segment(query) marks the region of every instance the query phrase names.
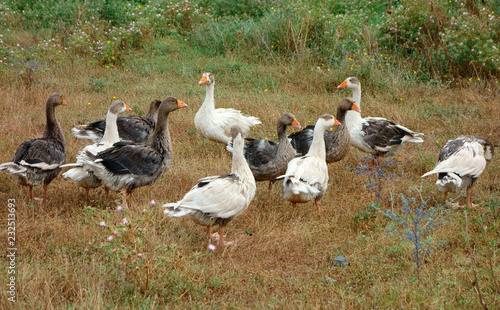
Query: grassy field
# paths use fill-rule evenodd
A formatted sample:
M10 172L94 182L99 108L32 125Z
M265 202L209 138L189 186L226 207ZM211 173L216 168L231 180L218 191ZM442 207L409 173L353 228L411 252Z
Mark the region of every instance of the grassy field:
M45 123L44 104L49 94L56 91L64 94L68 107L58 107L56 113L67 138L67 162L74 162L76 153L87 144L73 137L70 128L103 118L113 98L124 100L138 114L146 113L150 100L173 96L187 103L188 107L172 114L169 120L174 152L172 166L154 185L134 190L131 209L116 211L121 196L115 193L106 201L102 189L91 192L92 201L86 204L83 190L59 176L49 186L49 203L44 205L27 200L27 189L19 187L9 175L0 174L1 220L0 240L7 249L7 204L14 198L16 209L16 304L9 301L7 292L9 259L7 250L0 260L1 279L0 308L87 309L116 308L167 309L296 309L461 309L500 308L500 163L496 155L473 189L473 202L480 205L477 209L447 209L432 177L422 180L420 176L434 167L440 149L449 139L468 134L488 138L498 147L500 140L500 91L494 78L487 80L480 78L457 80L452 87L423 84L403 78L403 68L391 68L377 80L363 81L362 115L385 117L426 135L423 144L406 146L393 156L394 163L384 170L395 174L394 179L384 182L380 201L366 185L374 179L356 172L365 155L354 149L343 161L329 165L329 187L321 202L323 213L319 217L312 202L295 207L281 199L281 185L275 184L271 196L267 196L267 183L258 184L256 197L246 212L226 228L227 239L235 242L234 246L208 251L204 228L184 219L170 219L163 214L161 204L179 200L201 177L229 173L232 160L223 145L205 140L195 132L194 116L205 97L205 87L197 84L203 72L213 72L216 80L215 99L216 107L232 107L260 118L263 124L254 128L250 136L274 139L277 118L284 112L294 113L302 125L313 124L322 113L335 113L339 100L352 94L346 90L337 90L336 86L349 76L349 72L332 70L308 63L279 61L269 62L246 62L234 55L209 56L183 40L161 38L148 50L139 50L126 56L122 65L105 68L65 59L46 65L45 70L30 78L2 76L0 93L0 161L10 161L20 142L42 135ZM424 211L416 219L418 229L431 228L416 240L406 240L403 223L414 225L415 210L422 205ZM340 254L349 260L349 266L339 267L332 260ZM415 245L430 252L415 262ZM399 194L416 200L405 210ZM465 197L450 196L464 205ZM36 188L35 195L41 196L41 188ZM121 224L125 217L129 224Z

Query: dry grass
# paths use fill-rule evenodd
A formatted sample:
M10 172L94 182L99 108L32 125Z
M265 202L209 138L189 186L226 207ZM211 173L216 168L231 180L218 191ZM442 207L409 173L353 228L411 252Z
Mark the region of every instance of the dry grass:
M196 84L202 73L216 67L214 61L198 55L196 60L179 56L178 63L161 73L144 76L121 67L111 71L78 65L74 67L55 66L28 90L18 81L0 89L0 160L8 162L21 141L42 135L44 123L43 104L52 91L64 93L69 106L57 108L57 116L66 134L68 162L73 162L78 151L86 143L71 137L70 127L104 117L113 96L145 111L151 99L173 95L190 106L172 114L170 126L174 149L172 168L153 186L137 189L133 195L133 206L122 215L115 211L119 194L106 201L100 189L91 193L95 200L87 206L82 190L60 176L49 186L50 204L41 205L28 201L26 189L20 188L9 175L0 175L0 192L4 206L13 197L17 205L17 308L170 308L305 308L358 309L375 308L462 309L481 308L474 288L471 256L475 258L481 293L489 309L500 308L500 298L489 269L489 259L499 279L498 221L483 204L500 197L500 165L497 157L482 175L473 191L473 201L482 207L468 210L467 226L463 210L451 210L450 220L435 231L432 238L443 243L426 258L420 281L416 281L411 244L384 231L390 221L379 213L375 219L355 222L354 217L376 198L364 186L366 178L346 169L358 165L360 153L353 149L344 161L330 165L330 187L321 202L323 214L318 216L312 203L300 205L295 209L281 199L281 187L276 183L271 196L267 196L267 183L258 184L257 195L247 211L227 228L228 238L237 245L211 253L206 250L205 229L189 221L165 218L160 207L149 207L149 199L155 199L159 205L178 200L202 177L227 173L230 169L230 158L222 145L206 141L196 134L187 134L194 127L193 118L205 95L205 88ZM421 183L420 175L432 168L439 150L447 140L464 133L491 138L497 146L500 140L500 99L497 91L479 85L457 89L440 89L417 85L391 85L384 91L363 89L363 115L383 116L426 134L424 144L407 146L394 156L405 176L386 183L386 189L411 196L410 187ZM334 80L324 72L317 81L318 72L280 66L250 67L241 72L226 71L223 66L216 71L216 106L237 108L262 120L263 124L253 131L252 136L273 137L277 117L284 112L293 112L304 126L314 122L321 113L335 113L337 103L350 93L334 89L342 80ZM433 197L429 203L432 207L443 199L431 177L422 182L423 195ZM334 267L329 261L338 255L346 256L352 263L346 268ZM97 91L88 84L91 76L106 80L104 87ZM0 308L12 307L3 288L0 300ZM131 224L127 231L121 231L118 224L125 215ZM121 232L112 243L105 241L113 228ZM3 206L0 213L5 224L8 211ZM0 240L7 240L7 231L3 225ZM0 270L6 270L8 260L1 259ZM98 223L104 219L109 228L99 228ZM335 279L335 283L326 282L326 276ZM138 253L144 253L142 260L135 257ZM41 195L41 187L34 194Z

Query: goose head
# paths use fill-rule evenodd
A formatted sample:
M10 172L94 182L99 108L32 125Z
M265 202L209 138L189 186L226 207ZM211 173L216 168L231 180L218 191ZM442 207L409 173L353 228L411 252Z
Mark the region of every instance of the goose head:
M123 112L128 111L132 111L132 109L122 101L120 100L115 100L111 105L109 109L109 112L115 115L117 115Z
M324 130L330 127L336 126L340 126L342 125L333 115L327 114L323 114L325 115L320 116L316 124L316 127L321 129Z
M50 106L48 105L55 107L59 105L63 105L66 106L67 104L62 95L58 93L52 93L49 97L47 101L47 106Z
M204 73L200 81L199 82L200 85L206 85L208 86L214 84L215 81L214 78L213 74L209 72L205 72L207 73Z
M155 113L157 112L162 102L162 101L156 99L151 102L148 113L150 114Z
M339 110L344 111L346 111L353 110L357 112L361 112L360 108L352 98L345 98L343 99L342 99L339 105Z
M169 113L176 110L180 108L187 107L187 104L173 97L166 97L161 103L159 110L159 114L162 114Z
M353 89L359 89L361 88L360 81L355 77L349 77L339 85L338 84L337 88L347 88L352 90Z
M290 113L284 113L278 120L278 125L290 126L290 125L296 128L301 129L301 125L300 124L294 115Z

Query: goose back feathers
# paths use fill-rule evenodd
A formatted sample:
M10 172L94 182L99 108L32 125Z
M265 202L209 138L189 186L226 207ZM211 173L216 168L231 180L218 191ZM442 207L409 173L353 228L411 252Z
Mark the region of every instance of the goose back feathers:
M144 142L151 135L154 130L156 125L159 106L161 105L162 101L158 100L153 100L150 105L148 113L144 116L133 115L131 116L121 116L116 120L119 136L123 140L135 142ZM91 140L95 143L101 140L106 129L106 120L101 120L85 125L80 125L72 128L73 135L78 138Z
M89 152L85 152L89 159L84 162L90 166L98 178L100 178L106 186L116 191L124 189L128 192L135 188L151 184L157 180L165 171L169 169L172 157L172 149L168 127L168 119L169 113L183 107L187 106L185 103L172 97L169 97L162 102L159 109L157 125L152 135L150 143L146 144L123 141L117 142L111 147L95 155Z
M346 118L346 124L348 128L352 145L357 148L365 152L376 156L392 154L405 144L410 142L413 143L422 143L424 139L420 138L425 134L414 132L407 128L385 118L375 117L362 118L360 113L355 111L348 111ZM361 84L357 78L353 77L349 77L337 87L340 88L347 88L351 89L353 98L360 108L361 104Z
M60 93L53 93L48 98L46 102L46 118L47 120L43 136L40 138L24 141L19 145L11 162L0 165L0 171L9 173L16 177L18 184L30 187L30 195L33 200L32 187L43 184L44 186L44 202L46 199L46 187L59 173L61 169L60 166L64 163L66 158L65 149L65 140L64 135L59 123L56 118L55 108L60 105L68 105Z
M204 138L221 143L228 144L230 140L229 132L233 126L237 126L241 129L243 136L247 136L252 127L261 123L258 118L246 115L237 110L221 108L215 109L214 98L214 90L215 80L212 73L204 73L201 80L199 82L200 85L206 85L206 96L202 105L196 114L194 120L196 129Z
M347 113L352 110L360 112L359 108L352 98L344 98L340 103L337 110L337 120L343 125L339 126L336 126L334 130L326 130L324 136L326 151L326 162L329 163L340 161L349 153L350 139L349 132L346 125L345 119ZM303 156L308 152L313 140L314 125L310 125L301 131L296 132L289 135L296 152L299 156Z

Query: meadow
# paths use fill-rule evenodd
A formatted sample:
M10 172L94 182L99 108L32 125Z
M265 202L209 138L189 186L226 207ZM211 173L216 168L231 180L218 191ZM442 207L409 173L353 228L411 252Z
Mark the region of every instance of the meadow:
M75 162L77 154L87 143L72 136L71 127L104 118L113 99L124 100L136 114L145 114L152 100L173 96L189 105L168 118L174 153L171 168L154 185L134 190L130 208L118 212L121 196L115 192L106 200L102 188L91 192L91 202L85 202L84 191L60 175L48 186L49 204L30 201L26 191L10 175L0 174L0 241L5 251L0 260L0 309L496 309L500 308L500 163L497 153L472 190L472 199L478 208L447 208L432 176L424 179L420 176L434 167L440 150L448 140L464 134L491 139L497 150L500 143L499 34L493 30L500 25L497 2L421 1L352 1L352 6L336 1L244 1L234 6L231 1L96 1L92 3L59 0L56 7L49 1L20 1L0 4L1 39L0 90L0 163L10 161L20 142L42 136L45 124L44 104L50 92L61 92L68 104L55 110L67 140L67 162ZM204 72L215 73L215 107L231 107L260 118L263 124L253 128L250 136L276 140L276 119L285 112L293 113L304 128L325 113L336 114L337 104L352 92L336 88L346 77L357 76L363 85L361 115L385 117L425 135L423 144L406 145L389 159L381 159L384 172L378 179L364 170L365 154L353 148L344 160L329 165L329 188L320 203L323 214L317 215L313 202L293 207L281 198L281 184L277 182L269 196L266 182L257 184L257 194L247 211L226 228L226 238L236 244L208 251L204 228L186 219L167 218L160 206L180 199L202 177L230 173L231 157L222 144L205 140L195 131L194 116L205 98L205 87L197 84ZM15 259L16 303L11 302L6 288L10 280L7 220L11 201L15 202ZM452 199L465 205L465 193L450 195ZM350 263L340 267L334 259L343 255ZM41 196L41 188L35 188L35 196ZM372 186L380 179L383 187Z

